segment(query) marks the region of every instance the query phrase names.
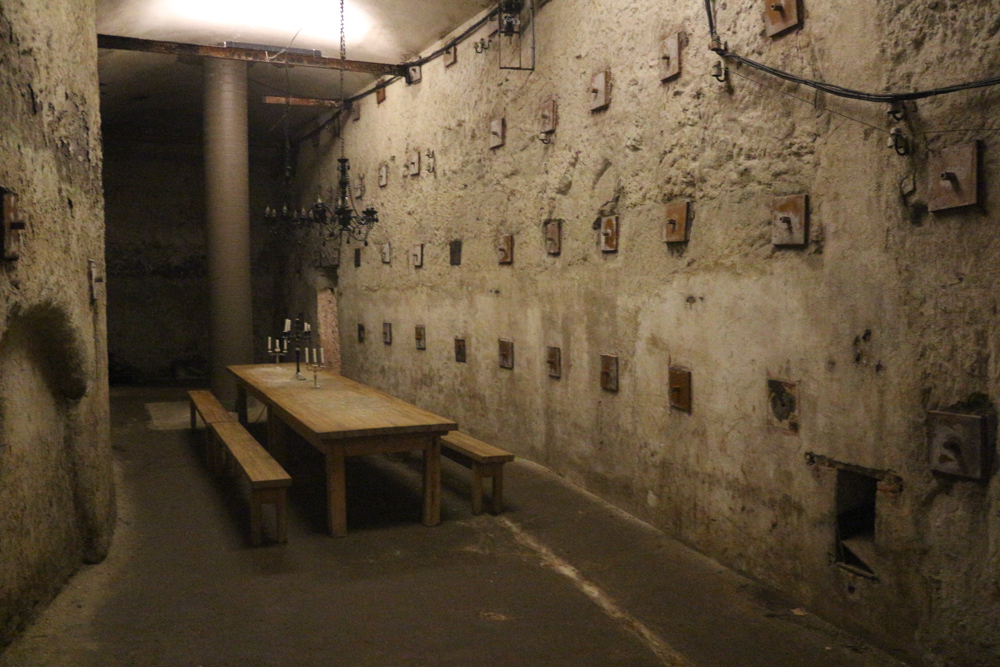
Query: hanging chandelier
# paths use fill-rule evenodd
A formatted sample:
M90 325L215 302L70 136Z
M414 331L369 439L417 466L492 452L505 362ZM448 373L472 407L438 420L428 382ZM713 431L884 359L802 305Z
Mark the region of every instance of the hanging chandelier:
M341 155L339 159L337 190L333 207L324 202L321 195L317 196L316 201L310 209L297 212L285 204L280 211L268 207L265 211L265 219L272 221L280 221L292 226L307 226L312 223L328 228L329 237L342 239L349 243L353 240L367 245L367 240L372 228L378 221L378 211L373 207L368 207L359 213L354 205L350 180L350 164L345 155L345 140L341 128L340 137ZM345 100L344 83L344 75L346 67L345 2L340 0L340 57L341 63L339 83L340 100ZM286 120L285 174L287 183L291 177L290 144L288 137ZM340 113L342 119L346 104L342 103Z

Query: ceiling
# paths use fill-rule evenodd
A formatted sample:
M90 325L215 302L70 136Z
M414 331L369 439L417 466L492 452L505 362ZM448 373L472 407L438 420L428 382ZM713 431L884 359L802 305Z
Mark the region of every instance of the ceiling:
M103 34L216 46L231 41L320 50L325 57L339 57L340 3L336 0L97 0L97 32ZM200 142L202 119L202 62L196 58L101 49L98 60L105 139ZM495 0L345 0L347 58L354 60L389 63L406 62L491 5ZM264 94L338 99L340 74L334 70L253 63L248 66L250 138L253 145L282 145L286 121L293 134L311 125L323 111L312 108L262 104ZM345 75L345 92L348 97L373 82L374 76L350 73Z

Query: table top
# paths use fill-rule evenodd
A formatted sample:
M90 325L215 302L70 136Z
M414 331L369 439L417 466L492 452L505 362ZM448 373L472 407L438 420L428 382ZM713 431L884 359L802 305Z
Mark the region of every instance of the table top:
M356 437L397 434L442 433L459 429L457 423L412 405L385 393L330 371L319 371L318 376L318 388L314 386L312 371L303 367L303 374L309 378L305 381L294 379L295 363L272 364L231 365L227 369L242 383L265 401L283 411L321 438L327 440Z

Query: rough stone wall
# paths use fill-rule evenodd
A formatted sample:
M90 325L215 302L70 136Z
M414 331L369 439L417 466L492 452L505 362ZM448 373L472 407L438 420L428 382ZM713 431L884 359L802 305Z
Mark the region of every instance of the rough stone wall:
M382 105L367 97L345 131L354 176L366 175L365 205L375 204L381 220L356 269L351 246L345 246L337 288L344 373L458 420L463 430L541 463L722 561L790 592L809 609L930 665L1000 665L1000 480L968 481L930 473L924 427L926 411L1000 395L997 355L998 209L1000 89L989 88L909 103L903 121L892 123L884 105L834 98L733 65L726 85L713 80L703 2L551 0L537 14L538 66L533 73L498 71L495 48L478 56L471 46L488 28L460 46L456 65L429 62L418 85L392 84ZM720 33L733 51L800 75L874 92L924 89L993 76L1000 68L999 2L805 2L803 27L774 39L765 35L761 3L716 3ZM879 476L871 579L835 566L838 477L858 472ZM983 206L938 215L927 212L928 152L974 140L982 141ZM810 242L803 248L773 248L770 209L772 196L809 193ZM301 154L302 192L335 181L337 145L329 137ZM772 425L768 379L796 383L799 427L793 434ZM666 201L691 200L694 215L689 243L667 246L660 239ZM680 29L689 36L679 80L659 82L659 40ZM693 373L693 411L670 409L668 366L685 366ZM589 80L606 67L612 72L612 101L607 111L590 112ZM620 251L601 253L594 224L601 214L620 216ZM559 100L559 125L551 145L538 141L541 103L552 95ZM619 355L620 390L615 394L600 387L600 354ZM546 255L543 221L563 220L562 254ZM409 154L434 150L436 171L405 176ZM913 137L913 151L902 157L885 145L894 124ZM515 340L514 370L498 367L498 338ZM562 378L547 376L545 346L561 346ZM496 240L514 235L514 264L498 265ZM491 120L506 118L506 145L489 150ZM453 338L467 339L468 363L455 363ZM448 243L463 240L462 265L450 266ZM414 325L426 325L427 351L415 350ZM422 269L407 260L412 245L424 244ZM393 345L381 342L382 322L393 323ZM381 162L389 163L388 187L377 187ZM380 246L392 243L392 264L381 262ZM366 325L367 342L357 342L357 324Z
M91 302L88 260L95 260L99 277L104 275L104 231L94 2L61 0L45 3L4 0L0 5L0 186L19 195L22 218L28 223L19 260L0 263L0 646L31 617L37 604L48 600L81 562L103 559L112 535L115 514L109 435L105 303L102 285Z
M104 173L107 224L108 306L109 348L112 384L199 384L207 381L209 369L209 301L206 248L203 146L199 137L167 143L133 138L112 133L106 136ZM275 307L275 275L282 272L281 253L274 252L275 239L266 232L262 214L274 191L276 157L268 147L251 153L251 194L254 326L256 339L270 334L284 309ZM262 346L256 361L267 361Z

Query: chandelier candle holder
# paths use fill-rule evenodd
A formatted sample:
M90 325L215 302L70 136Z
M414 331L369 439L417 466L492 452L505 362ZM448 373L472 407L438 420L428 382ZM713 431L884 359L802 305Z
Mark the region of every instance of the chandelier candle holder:
M281 345L282 341L279 339L274 339L272 348L272 337L268 336L268 355L274 358L274 363L276 364L280 363L281 357L287 353L287 341L285 341L285 349L282 350Z
M284 344L284 350L287 355L289 342L291 342L295 354L296 368L294 379L303 381L307 379L301 372L302 358L302 350L304 349L308 351L311 340L311 325L307 322L305 322L300 314L294 321L286 318L282 337ZM308 356L305 361L308 365L309 361Z

